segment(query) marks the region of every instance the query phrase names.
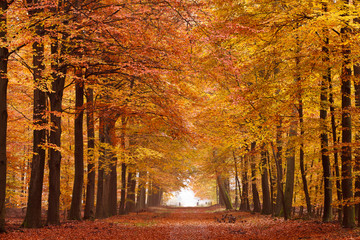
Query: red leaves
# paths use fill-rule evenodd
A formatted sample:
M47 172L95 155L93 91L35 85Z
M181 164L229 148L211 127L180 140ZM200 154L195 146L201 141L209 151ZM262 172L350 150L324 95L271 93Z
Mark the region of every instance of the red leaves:
M78 221L69 221L64 223L60 226L50 226L39 229L20 229L15 227L14 220L8 221L8 226L11 225L9 233L0 235L0 239L24 239L28 240L37 239L138 239L251 239L346 239L358 237L358 232L344 229L337 223L323 223L318 221L292 220L286 221L281 219L244 212L231 212L232 216L237 220L233 223L218 223L213 218L221 218L225 213L216 207L210 207L208 208L155 208L150 212L135 213L124 216L115 216L107 219L92 221L76 222Z

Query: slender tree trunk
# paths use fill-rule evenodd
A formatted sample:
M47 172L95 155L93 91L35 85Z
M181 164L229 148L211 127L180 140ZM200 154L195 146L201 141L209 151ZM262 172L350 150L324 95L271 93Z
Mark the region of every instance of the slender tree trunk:
M6 188L7 160L6 153L7 126L7 119L8 115L7 110L7 88L8 82L7 71L8 55L8 51L7 47L1 47L0 50L0 233L5 232L5 210ZM8 6L7 0L2 0L0 3L0 7L2 12L0 16L0 27L1 25L0 38L4 44L7 42L6 36L7 34L7 28L6 13Z
M33 47L33 78L37 88L34 89L33 110L33 120L35 127L33 133L33 155L31 165L31 173L27 206L25 219L22 224L23 227L28 228L33 228L40 227L42 224L41 220L42 200L43 185L45 162L45 157L46 155L44 147L46 140L46 129L41 127L47 123L46 119L44 116L46 109L46 94L42 91L40 87L43 87L42 73L45 68L44 61L44 46L42 40L44 33L44 27L40 24L35 25L35 32L38 37L38 41L34 42ZM39 9L29 11L29 15L34 17L42 11ZM33 4L39 3L37 1ZM27 3L31 5L31 2Z
M282 156L282 132L281 130L282 126L282 122L280 118L278 126L277 124L276 130L277 128L276 137L276 142L277 150L276 155L274 152L274 157L276 161L277 179L277 190L276 199L275 212L275 216L280 216L280 215L283 210L284 202L283 189L283 185L282 181L283 177Z
M300 148L300 153L299 157L301 176L303 184L303 188L306 202L307 208L307 213L310 214L311 214L311 204L307 181L304 163L304 145L302 141L301 139ZM303 119L303 106L302 97L300 94L299 101L299 105L298 109L300 126L300 136L302 137L304 136Z
M320 139L321 137L321 154L323 170L324 192L324 210L323 221L326 222L331 221L332 217L332 195L331 172L331 166L330 159L328 151L328 139L327 114L327 108L328 101L327 97L328 93L328 85L330 81L331 74L328 68L326 74L325 73L321 82L321 88L320 101L321 99L320 108L321 132ZM327 47L323 45L322 51L327 55L324 58L324 62L327 63L329 62L329 56L328 58L329 51ZM327 38L325 44L328 44L328 40Z
M342 200L342 194L340 170L338 152L338 148L336 147L338 143L337 136L337 132L335 118L335 110L333 96L332 88L331 77L327 80L329 80L329 102L330 106L331 122L332 137L334 149L334 166L335 170L336 184L337 199L341 204ZM338 207L338 221L342 223L342 207ZM332 70L328 69L329 73L330 72Z
M342 71L340 76L341 82L342 108L342 139L341 156L342 166L341 170L342 176L343 209L343 226L349 228L355 227L355 218L354 207L351 202L353 197L352 182L352 149L350 145L352 141L352 133L351 129L352 125L351 120L351 77L352 71L350 66L351 62L349 57L351 53L350 47L348 45L344 45L342 50L343 58L343 62ZM343 27L341 30L342 41L347 42L349 38L350 29L347 27ZM350 3L346 0L345 3L349 4Z
M241 197L240 210L247 211L251 210L250 209L249 199L248 195L249 189L248 170L248 160L247 156L243 156L245 157L242 157L243 170L242 175L242 193ZM219 195L221 196L220 193Z
M268 151L268 150L266 151L267 155L267 163L269 175L270 185L270 193L271 205L272 213L270 214L274 215L274 211L275 207L274 202L275 204L274 197L275 181L276 181L273 176L274 168L273 170L273 165L271 163L270 159L270 155Z
M124 163L124 159L122 159L121 170L121 196L119 208L119 214L125 214L125 210L126 194L126 169L127 167L125 161ZM125 116L122 116L121 119L121 124L122 124L120 144L122 149L125 150L126 148L125 140L126 134L126 130L127 120Z
M267 154L265 150L264 151L265 146L262 146L261 157L261 180L263 200L263 205L261 213L264 214L270 214L272 213L271 202L269 187L269 179L267 165Z
M239 203L239 195L241 195L240 186L240 182L238 176L237 160L235 155L235 151L233 151L234 166L235 170L235 211L238 207Z
M88 165L86 193L86 200L84 214L84 219L91 219L95 218L94 206L95 194L95 164L94 159L95 135L94 128L95 130L94 123L94 112L93 93L93 89L89 88L86 95L87 103L87 109L86 107L87 115L87 137L88 147L87 145L88 151Z
M257 189L256 180L256 169L255 156L253 156L255 150L256 144L256 142L252 142L251 145L251 153L252 153L250 157L251 161L250 166L251 164L251 170L252 180L251 178L252 185L253 201L254 207L253 212L260 212L261 210L260 199L259 194Z
M104 131L105 125L103 117L104 116L100 116L99 137L101 145L100 146L100 155L98 163L98 179L97 184L96 205L96 210L95 217L98 218L104 218L104 201L103 197L104 185L104 170L105 162L104 164L105 158L105 149L103 145L105 141L105 129Z
M84 177L84 155L83 132L83 110L84 100L83 102L84 96L84 83L80 80L75 81L75 108L76 110L74 127L75 137L75 147L74 151L75 171L74 181L71 206L70 210L69 219L76 220L81 220L82 191L83 187Z
M295 166L295 148L294 144L291 139L295 136L296 136L296 121L293 121L290 126L288 138L290 139L287 147L286 154L286 159L287 163L286 168L287 168L286 173L286 180L284 196L285 206L284 213L284 218L289 219L291 215L293 197L294 189ZM285 216L286 212L287 216Z

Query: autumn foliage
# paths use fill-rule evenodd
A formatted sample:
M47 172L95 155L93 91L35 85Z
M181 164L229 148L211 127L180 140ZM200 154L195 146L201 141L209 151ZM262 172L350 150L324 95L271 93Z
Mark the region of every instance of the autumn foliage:
M286 220L294 218L321 218L323 222L339 221L345 228L354 228L359 215L360 190L359 113L360 106L359 19L358 1L235 1L231 0L191 1L168 0L164 1L60 0L43 0L11 1L3 0L0 4L0 231L6 231L6 209L24 208L23 228L37 228L45 225L58 225L65 220L100 219L142 210L165 203L170 193L188 185L201 197L231 209L282 217Z

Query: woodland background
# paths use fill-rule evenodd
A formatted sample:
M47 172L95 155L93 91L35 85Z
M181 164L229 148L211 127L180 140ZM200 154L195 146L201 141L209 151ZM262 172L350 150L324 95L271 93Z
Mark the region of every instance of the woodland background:
M338 1L314 0L298 1L170 0L166 1L130 0L46 0L8 1L0 0L0 27L0 231L5 231L5 208L25 208L24 227L39 227L44 224L41 209L46 209L46 224L60 224L60 212L66 212L64 217L77 220L99 218L135 211L160 204L169 192L179 190L188 178L198 196L217 201L228 209L233 208L292 218L296 206L297 213L310 216L321 215L324 221L338 220L346 227L355 227L355 215L359 214L360 193L359 112L360 107L359 22L358 1Z

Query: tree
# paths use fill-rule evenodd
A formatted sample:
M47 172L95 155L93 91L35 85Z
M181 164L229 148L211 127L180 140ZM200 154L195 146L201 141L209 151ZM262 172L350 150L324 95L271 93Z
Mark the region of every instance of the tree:
M8 116L7 109L7 89L8 81L7 70L8 56L9 52L6 45L0 48L0 233L5 232L5 210L6 188L7 164L6 148L7 144L7 120ZM6 12L8 8L8 4L7 0L4 0L0 2L1 13L0 18L0 23L1 29L0 34L0 38L3 43L7 43L7 17Z
M82 74L78 74L77 75L79 79L76 79L75 88L75 122L74 120L75 138L75 172L73 189L72 198L71 208L70 210L69 219L77 220L81 220L82 191L83 187L84 177L84 159L83 130L83 115L84 111L83 107L84 101L83 102L84 96L84 83L82 80ZM79 69L80 73L81 73L82 69Z
M261 154L261 180L263 199L263 205L261 213L264 214L271 214L272 212L272 207L270 195L269 182L269 178L267 166L267 151L263 148L265 148L264 144L262 147Z
M323 168L324 188L324 208L323 221L327 222L331 220L332 216L332 206L331 208L332 200L332 195L331 172L331 168L330 159L328 151L329 144L328 143L328 133L327 122L328 94L328 85L330 82L331 74L330 69L325 69L327 70L323 77L321 81L320 106L320 116L322 128L320 137L321 141L321 156ZM323 46L322 50L326 55L324 58L324 62L328 63L329 59L328 57L329 51L327 47ZM324 44L328 44L328 39L326 39Z
M46 99L46 94L44 91L44 81L43 72L45 68L44 59L44 45L43 41L44 33L44 26L37 20L37 16L43 12L43 8L36 8L37 5L42 3L39 1L28 1L27 3L34 8L28 11L30 16L37 22L34 27L36 36L39 36L34 42L32 46L33 50L33 67L32 71L33 75L33 79L36 87L34 90L33 99L33 120L35 127L33 133L33 156L31 164L31 176L29 186L29 193L25 218L22 227L31 228L40 227L42 224L41 220L42 200L43 186L44 172L46 152L44 147L46 140L46 132L45 125L47 121L44 115L47 108Z
M343 204L343 227L351 228L355 226L355 218L354 207L350 200L353 198L352 181L352 150L351 146L352 138L352 132L351 127L352 127L350 110L351 106L351 79L352 71L350 65L351 62L350 57L351 52L349 44L344 44L342 50L343 60L340 78L341 80L341 86L342 106L341 104L342 114L341 122L342 130L342 136L341 159L342 165L341 169L342 183L342 190L344 203ZM345 43L349 37L350 31L348 26L341 27L341 40ZM344 2L346 5L351 3L346 0ZM346 8L349 6L343 6Z
M87 158L88 156L87 163L88 161L87 170L87 178L86 193L85 206L84 215L84 219L91 219L95 218L94 204L95 196L95 166L94 149L95 147L94 116L93 88L88 88L86 92L86 97L87 101L86 110L87 132Z

